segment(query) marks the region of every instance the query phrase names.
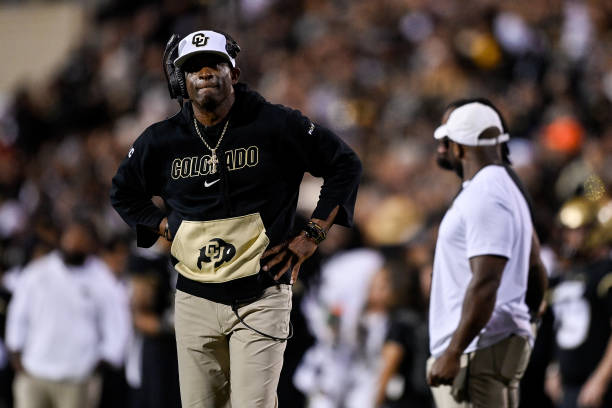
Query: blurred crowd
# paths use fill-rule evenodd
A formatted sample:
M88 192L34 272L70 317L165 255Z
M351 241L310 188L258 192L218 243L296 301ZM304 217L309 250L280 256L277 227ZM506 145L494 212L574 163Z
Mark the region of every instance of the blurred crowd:
M436 167L433 133L447 104L457 98L488 97L501 111L511 133L510 160L531 194L535 225L543 245L543 257L554 285L533 358L529 384L533 399L522 406L556 406L570 392L578 393L601 359L610 331L612 277L598 276L593 302L604 312L601 330L588 331L594 315L583 308L554 306L556 288L578 264L588 274L590 261L609 259L612 239L612 2L605 0L472 0L467 3L450 0L351 0L109 1L88 4L86 31L81 42L44 86L23 83L12 95L0 95L0 325L4 323L11 296L24 290L23 270L32 270L33 262L59 249L73 219L85 219L95 227L95 240L87 254L99 258L116 290L130 327L124 341L122 357L91 368L97 396L90 406L171 407L179 405L172 321L172 290L176 276L167 259L168 248L161 241L149 250L137 249L126 225L111 208L108 198L111 178L136 137L149 125L175 113L179 106L169 98L160 58L172 32L184 35L201 27L229 31L243 49L238 58L243 80L272 102L292 106L338 134L361 156L365 170L355 212L355 230L334 227L294 287L293 319L297 337L289 342L279 390L280 406L337 407L431 407L423 369L427 353L427 297L437 225L461 185L456 175ZM593 365L568 378L567 352L579 347L593 335L601 355L589 357ZM9 407L14 366L7 348L0 342L0 408ZM318 195L318 181L305 177L299 211L308 216ZM567 340L560 332L564 321L586 326L583 338ZM570 208L570 216L559 217L563 209Z

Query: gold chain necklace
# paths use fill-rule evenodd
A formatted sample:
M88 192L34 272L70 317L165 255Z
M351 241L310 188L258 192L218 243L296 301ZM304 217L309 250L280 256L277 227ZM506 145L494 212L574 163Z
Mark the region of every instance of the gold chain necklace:
M217 143L215 147L211 148L207 143L201 134L195 116L194 117L194 126L197 133L200 138L204 144L211 152L211 157L208 161L210 168L210 174L213 174L217 172L217 165L219 162L216 155L216 151L220 144L226 132L229 122L229 118L225 124L223 130Z

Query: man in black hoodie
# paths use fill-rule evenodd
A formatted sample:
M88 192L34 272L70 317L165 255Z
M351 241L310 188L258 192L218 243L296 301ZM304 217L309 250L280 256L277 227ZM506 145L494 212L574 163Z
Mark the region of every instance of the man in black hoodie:
M136 141L113 179L111 202L124 220L137 231L137 245L150 247L161 235L172 242L171 254L178 273L175 315L182 405L186 407L234 406L269 407L276 405L276 392L286 340L290 335L291 284L296 280L301 264L312 255L332 224L351 225L361 167L358 157L345 143L330 131L314 123L297 111L271 103L238 81L240 72L234 61L240 49L234 40L226 34L207 29L190 34L175 45L172 38L167 47L167 55L177 54L177 58L166 63L171 95L190 99L175 116L150 126ZM301 180L305 172L324 179L318 203L310 221L298 235L291 235ZM159 209L151 202L151 196L162 196L167 211Z

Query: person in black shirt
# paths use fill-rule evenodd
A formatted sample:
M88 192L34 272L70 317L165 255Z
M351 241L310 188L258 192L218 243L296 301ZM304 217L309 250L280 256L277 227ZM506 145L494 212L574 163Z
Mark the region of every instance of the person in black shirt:
M230 401L232 406L267 407L274 406L285 341L289 336L289 315L291 307L291 283L296 281L301 264L312 255L333 223L350 227L362 165L355 153L333 133L294 110L267 102L263 97L238 81L241 72L235 65L240 47L228 34L201 29L178 41L174 35L167 45L164 61L172 97L189 99L175 116L150 126L136 141L113 178L111 203L127 223L136 229L138 246L150 246L161 236L172 241L171 254L178 274L175 315L182 406L195 407L223 406ZM290 236L296 209L299 187L305 171L324 180L318 203L310 221L297 236ZM154 206L151 196L162 196L167 211Z
M581 196L571 199L563 205L559 213L559 219L562 226L560 235L562 240L560 266L560 278L551 290L551 304L555 317L556 356L559 364L563 394L561 408L582 407L612 407L612 262L609 244L595 239L598 205Z
M382 366L377 393L377 400L376 407L385 408L399 408L403 407L424 408L429 408L433 407L433 401L423 373L426 362L429 355L428 342L427 313L426 306L429 287L424 288L421 279L421 271L414 265L409 264L399 257L388 257L382 270L389 282L392 291L389 314L388 330L381 354L382 360Z

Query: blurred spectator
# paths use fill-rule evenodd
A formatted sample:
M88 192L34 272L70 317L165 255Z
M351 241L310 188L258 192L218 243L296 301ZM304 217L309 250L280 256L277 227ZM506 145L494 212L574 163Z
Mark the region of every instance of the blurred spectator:
M386 275L390 287L391 295L386 298L389 315L389 322L386 339L381 351L382 365L380 373L376 402L376 406L384 408L397 408L409 406L416 408L430 408L434 405L430 392L425 380L424 369L429 354L428 345L427 312L426 306L428 301L429 289L423 282L418 269L398 260L387 260L381 272Z
M80 408L88 405L88 386L96 369L106 365L119 366L123 360L128 336L125 305L120 300L114 283L105 265L93 254L96 248L96 236L93 226L83 221L72 221L66 227L61 236L58 250L44 256L26 267L16 289L10 305L7 326L7 343L17 375L14 386L17 407L45 407L49 404L64 408Z
M122 311L121 320L115 322L116 325L124 327L120 330L129 333L129 337L133 337L132 330L132 324L130 312L128 281L126 274L127 270L127 261L130 254L130 246L131 242L129 236L114 236L105 242L101 250L101 259L106 267L106 271L112 282L116 293L115 301ZM120 363L116 366L107 365L101 373L102 386L100 399L99 408L128 408L128 392L127 383L125 377L125 366L127 354L127 344L125 353Z
M307 323L315 338L315 343L305 354L295 373L294 381L297 388L307 396L307 406L317 408L374 406L379 353L383 343L386 330L386 317L384 313L384 296L389 290L389 284L383 272L378 273L383 263L382 255L374 250L361 248L345 252L332 258L323 266L319 288L310 292L302 304Z
M131 307L135 332L127 369L128 382L130 386L130 408L165 408L180 407L176 345L174 333L172 302L176 278L171 272L171 267L165 255L168 248L158 244L152 248L145 250L139 249L131 256L128 268L131 274Z

